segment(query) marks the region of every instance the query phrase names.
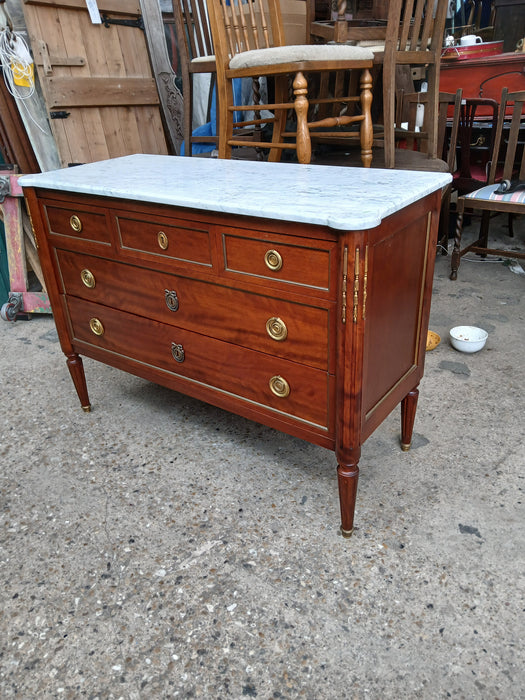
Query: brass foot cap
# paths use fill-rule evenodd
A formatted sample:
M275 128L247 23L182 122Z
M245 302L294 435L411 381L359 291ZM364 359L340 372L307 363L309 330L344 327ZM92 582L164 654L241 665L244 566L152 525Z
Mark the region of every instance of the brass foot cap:
M350 538L352 535L354 531L354 527L350 530L345 530L341 525L340 531L343 537L346 538Z
M89 404L85 406L82 406L82 410L87 413L91 412L91 405Z
M411 444L412 443L401 443L401 450L406 452L410 450Z

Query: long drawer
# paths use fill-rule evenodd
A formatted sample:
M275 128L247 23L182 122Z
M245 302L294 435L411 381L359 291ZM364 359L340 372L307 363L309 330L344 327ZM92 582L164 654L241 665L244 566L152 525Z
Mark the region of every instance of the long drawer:
M89 346L94 346L145 365L157 368L190 381L270 409L289 417L294 417L327 430L329 426L329 408L330 376L327 372L207 337L194 332L178 328L72 297L66 300L70 320L73 343L81 343L80 351L89 356Z
M330 370L333 366L329 353L330 323L334 323L334 304L325 304L321 307L283 300L266 294L257 294L230 288L224 285L173 275L64 250L55 251L64 293L100 303L232 343L295 361L324 370Z

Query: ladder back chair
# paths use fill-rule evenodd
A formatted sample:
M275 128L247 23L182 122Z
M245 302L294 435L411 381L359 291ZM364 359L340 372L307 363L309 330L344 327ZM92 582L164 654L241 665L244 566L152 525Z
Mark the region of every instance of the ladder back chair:
M218 141L216 136L192 136L192 128L194 105L194 75L212 73L212 82L210 93L215 79L216 64L206 5L204 0L172 0L175 30L179 55L182 81L184 110L183 123L184 153L188 156L192 156L192 143L210 143L214 144ZM208 97L208 112L210 102Z
M382 57L380 52L376 52L376 60L381 60L383 68L383 115L385 162L386 167L395 167L395 122L396 66L426 66L427 92L428 103L425 109L424 131L428 133L428 142L427 151L429 158L438 158L439 74L448 0L404 0L392 0L390 3L384 51Z
M407 129L396 128L396 138L404 140L406 148L396 148L397 167L401 169L436 171L453 173L456 168L456 152L462 106L462 88L453 93L439 92L437 128L437 150L438 158L432 159L428 158L428 133L422 129L418 130L418 106L422 104L425 110L429 101L428 93L398 93L396 124L407 123ZM439 229L439 242L443 255L447 254L449 231L450 203L453 186L453 182L447 186L442 195ZM453 108L452 119L450 123L449 114L450 108Z
M367 48L339 45L322 46L308 45L286 46L279 0L254 0L247 2L236 0L208 0L208 8L217 65L217 85L219 116L219 158L230 158L232 146L247 146L257 148L269 148L269 161L279 161L283 149L295 149L299 163L309 163L311 158L311 130L338 128L334 133L339 138L346 135L341 128L355 123L359 128L362 164L368 168L372 160L372 122L371 118L372 82L370 71L373 64L373 53ZM350 70L360 71L360 87L357 92L339 97L310 98L306 75ZM235 105L232 81L237 78L256 78L273 77L274 102L270 104ZM250 140L234 135L234 112L253 111L260 116L252 120L236 122L235 127L258 126L268 123L272 125L272 142ZM313 108L335 103L340 105L338 114L316 121L308 120ZM296 121L295 129L287 131L287 113L294 110ZM293 96L290 98L289 77L293 80ZM349 131L348 136L355 142L357 131ZM323 137L330 137L331 133L323 130Z
M357 26L352 21L343 27L340 11L338 20L331 25L338 30L331 37L331 41L343 41L370 47L373 51L376 68L382 67L382 125L376 125L377 143L382 142L385 151L384 162L386 168L396 168L395 134L396 98L397 85L396 75L402 66L409 67L419 66L426 68L428 103L425 113L425 130L428 134L428 158L438 158L438 141L437 126L439 106L439 82L440 62L449 0L389 0L386 26L374 25ZM328 40L327 23L311 21L308 29L311 40ZM309 18L314 15L310 6Z
M525 148L523 143L525 131L525 91L510 93L504 87L502 94L495 136L493 155L489 173L488 184L483 187L458 198L457 207L457 224L451 263L450 280L456 280L461 257L469 251L483 256L492 255L508 258L525 259L525 252L488 247L488 239L490 216L492 212L500 212L510 214L525 214ZM482 221L479 239L461 249L462 229L465 209L481 210L482 214ZM508 108L512 108L510 123L505 120ZM499 157L502 153L503 168L499 177L501 161ZM508 127L508 135L502 136Z
M495 131L498 119L499 105L496 100L489 98L465 98L462 103L458 137L458 166L454 173L453 189L460 195L466 194L475 190L488 183L489 170L493 152ZM488 140L483 134L474 143L475 133L474 127L476 120L483 125L483 130L488 136ZM483 109L483 121L479 122L479 108ZM482 157L475 160L475 154ZM486 111L489 115L485 116Z

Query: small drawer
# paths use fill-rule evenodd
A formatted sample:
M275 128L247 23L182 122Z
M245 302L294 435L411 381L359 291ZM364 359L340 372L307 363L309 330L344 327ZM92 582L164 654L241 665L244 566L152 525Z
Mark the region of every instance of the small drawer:
M220 339L325 370L329 368L329 335L335 304L321 306L283 300L267 295L246 292L225 286L138 267L64 250L55 250L63 289L66 294L103 304Z
M51 235L65 236L71 238L92 242L110 244L110 234L105 210L87 209L81 205L72 207L69 203L67 208L49 204L44 204L44 210L48 225L48 229Z
M324 429L329 428L329 405L330 377L328 373L221 341L196 333L75 298L68 298L67 302L74 340L106 350L114 355L130 359L140 364L157 369L214 391L248 401L253 408L269 409L273 413L282 414ZM88 346L81 351L89 355Z
M336 245L333 241L282 236L269 236L262 234L260 238L253 236L248 237L239 232L233 231L221 231L225 270L229 272L252 276L253 281L266 281L271 280L281 283L326 291L330 289L332 274L334 268Z
M122 251L124 254L145 253L166 258L186 264L191 263L198 265L212 267L212 260L210 238L207 224L183 219L176 223L172 219L152 218L145 218L143 214L132 215L119 213L116 217Z

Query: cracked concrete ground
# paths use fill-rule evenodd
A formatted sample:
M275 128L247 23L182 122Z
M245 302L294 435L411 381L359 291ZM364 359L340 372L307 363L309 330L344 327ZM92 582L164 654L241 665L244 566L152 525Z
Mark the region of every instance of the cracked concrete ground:
M94 412L82 413L49 315L0 326L1 427L0 690L1 698L305 698L313 700L471 698L517 700L525 687L523 506L525 383L524 353L525 275L515 274L503 263L462 261L457 282L448 280L450 257L437 256L430 327L441 335L442 343L427 355L411 452L399 450L399 411L393 413L363 446L354 538L340 538L334 454L87 359L84 363ZM457 323L479 325L490 333L485 349L467 356L452 349L447 338L448 330ZM523 238L524 220L517 223L517 236Z

